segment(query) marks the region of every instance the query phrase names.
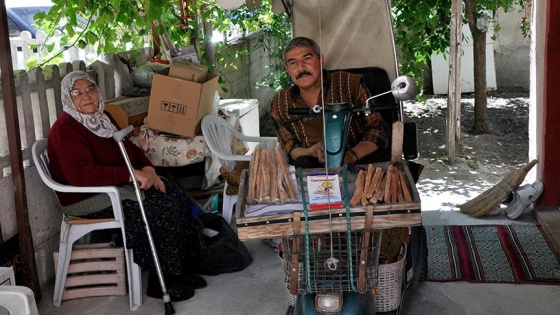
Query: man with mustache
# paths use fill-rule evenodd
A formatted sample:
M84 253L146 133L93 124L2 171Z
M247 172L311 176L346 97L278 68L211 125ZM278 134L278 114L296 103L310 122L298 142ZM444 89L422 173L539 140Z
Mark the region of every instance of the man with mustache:
M288 114L288 109L295 108L308 108L325 103L348 102L355 108L362 108L369 96L369 92L362 81L362 75L340 71L329 73L324 70L321 78L321 66L324 62L324 58L317 43L311 39L303 37L298 37L291 40L284 50L283 55L285 68L288 72L294 84L290 87L283 89L272 99L271 114L274 120L278 140L288 157L289 162L297 167L308 168L314 168L323 167L325 159L323 151L323 121L322 114L309 120L291 121L298 116ZM389 127L378 112L373 112L369 115L352 113L352 117L343 164L364 164L389 160L390 156L388 148Z

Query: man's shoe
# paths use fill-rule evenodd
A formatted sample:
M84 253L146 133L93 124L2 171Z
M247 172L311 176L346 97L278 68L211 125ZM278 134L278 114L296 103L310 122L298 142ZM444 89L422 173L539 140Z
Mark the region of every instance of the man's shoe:
M510 204L505 210L506 214L510 219L515 220L537 200L540 196L543 190L543 184L541 181L537 181L532 184L528 184L523 186L519 188L513 192L513 200Z

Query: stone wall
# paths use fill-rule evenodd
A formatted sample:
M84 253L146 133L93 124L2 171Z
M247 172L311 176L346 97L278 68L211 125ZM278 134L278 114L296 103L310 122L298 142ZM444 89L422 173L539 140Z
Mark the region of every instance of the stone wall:
M221 86L226 90L222 94L222 98L258 99L259 103L259 112L261 117L268 112L271 100L276 92L271 88L256 88L256 84L262 80L270 71L269 65L271 60L270 56L272 52L271 50L277 47L274 42L267 43L267 46L260 44L258 37L250 37L230 44L223 53L224 55L231 54L225 60L224 64L234 63L235 67L229 65L223 68L217 70L225 81ZM235 55L235 51L243 49L251 53L247 55ZM264 47L271 47L269 50Z

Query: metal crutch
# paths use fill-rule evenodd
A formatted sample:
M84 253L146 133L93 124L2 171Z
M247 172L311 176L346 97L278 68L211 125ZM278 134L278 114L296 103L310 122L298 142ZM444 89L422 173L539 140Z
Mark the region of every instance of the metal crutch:
M129 126L119 131L113 132L113 139L117 142L126 164L134 185L136 196L138 201L146 231L155 266L162 291L165 310L165 314L168 315L175 314L175 311L171 302L171 300L167 290L162 272L157 253L149 226L142 200L142 198L136 177L135 177L132 166L122 140L123 140L125 136L133 130L133 126L129 124Z

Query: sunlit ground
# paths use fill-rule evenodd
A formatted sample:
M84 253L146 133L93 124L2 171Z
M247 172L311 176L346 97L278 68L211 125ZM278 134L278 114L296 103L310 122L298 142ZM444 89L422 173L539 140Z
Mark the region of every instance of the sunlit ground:
M419 159L418 162L424 165L425 168L416 187L420 195L422 211L446 211L459 210L458 206L463 203L470 200L499 182L512 168L500 167L487 168L480 170L474 171L462 165L458 167L451 167L442 165L439 163L430 163L428 159ZM525 178L525 182L532 182L530 174Z
M488 215L480 217L473 217L458 210L460 205L474 198L500 181L509 172L511 168L499 167L490 167L475 171L467 169L463 164L457 167L446 167L436 164L430 164L428 159L420 159L416 161L426 166L416 186L421 199L422 219L423 225L472 225L495 224L534 224L535 220L530 210L515 220L510 220L505 214L497 215ZM525 179L524 183L533 182L531 172ZM506 204L499 204L498 207L505 208Z

